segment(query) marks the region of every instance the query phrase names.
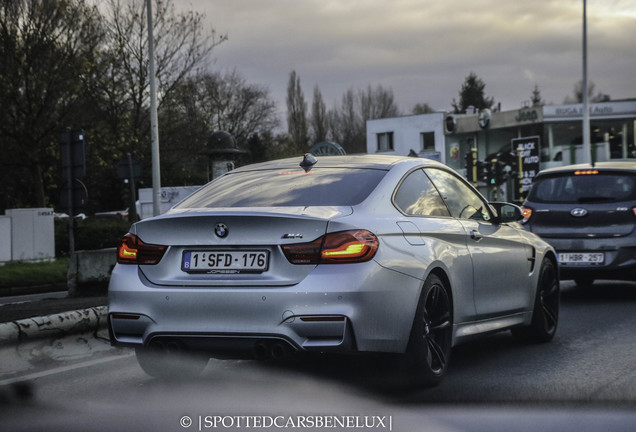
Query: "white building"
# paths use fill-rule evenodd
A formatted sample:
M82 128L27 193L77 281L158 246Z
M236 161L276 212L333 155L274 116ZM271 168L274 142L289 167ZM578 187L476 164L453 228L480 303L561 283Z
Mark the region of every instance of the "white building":
M445 142L443 125L445 113L434 113L430 114L414 115L392 118L377 119L367 121L367 154L386 154L406 156L410 154L434 159L445 163Z

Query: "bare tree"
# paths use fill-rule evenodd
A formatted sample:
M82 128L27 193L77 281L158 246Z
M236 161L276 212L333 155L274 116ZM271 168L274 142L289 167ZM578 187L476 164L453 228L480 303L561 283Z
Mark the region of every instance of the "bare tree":
M207 73L188 78L178 85L160 111L163 118L168 119L164 128L165 137L162 141L163 154L169 163L184 167L190 166L206 145L209 134L214 131L224 131L233 135L241 149L248 149L250 140L252 145L262 137L268 137L279 124L275 103L271 97L267 88L257 85L247 83L246 79L235 70L224 73ZM175 172L175 176L188 174L186 168Z
M417 103L413 108L411 112L411 113L416 115L421 114L427 114L434 113L435 111L431 106L426 103Z
M610 96L606 94L599 92L594 95L595 89L595 83L591 81L587 83L588 85L587 93L589 102L606 102L611 100ZM573 97L567 96L564 101L565 104L574 104L583 102L583 83L580 79L575 85L574 89L574 93Z
M104 22L107 33L102 56L102 79L96 80L94 90L99 93L97 99L103 100L106 118L111 118L113 132L125 133L124 140L135 147L140 143L145 141L149 129L148 112L149 100L148 51L147 24L145 2L123 2L119 0L109 0ZM174 90L184 78L199 66L205 66L213 49L220 43L226 40L226 36L217 37L214 31L204 35L203 26L203 15L190 11L177 13L171 0L155 0L153 9L154 43L156 74L158 85L159 103Z
M380 85L375 88L373 88L369 85L365 91L359 91L358 95L359 101L361 118L366 128L366 121L373 119L393 117L399 115L399 111L395 102L393 92L385 89Z
M314 88L310 121L310 126L312 135L312 139L314 143L325 141L327 140L329 125L326 106L321 93L317 85Z
M300 80L295 71L291 71L287 89L287 118L288 132L294 144L299 151L305 151L308 143L307 109L307 105L304 99L304 95L301 87Z
M366 90L355 91L350 88L342 97L340 107L334 107L329 115L330 123L330 133L334 141L338 142L348 153L366 153L366 121L378 118L394 117L400 115L399 110L395 104L392 91L377 85L375 89L368 85Z

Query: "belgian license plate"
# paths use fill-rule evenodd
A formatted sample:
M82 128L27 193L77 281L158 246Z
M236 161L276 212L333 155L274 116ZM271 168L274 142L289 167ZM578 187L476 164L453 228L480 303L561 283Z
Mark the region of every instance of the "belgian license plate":
M183 253L182 266L182 270L186 272L229 273L255 273L267 271L269 263L269 255L268 251L256 250L246 250L244 251L186 251Z
M559 253L559 262L563 264L603 264L605 255L603 253Z

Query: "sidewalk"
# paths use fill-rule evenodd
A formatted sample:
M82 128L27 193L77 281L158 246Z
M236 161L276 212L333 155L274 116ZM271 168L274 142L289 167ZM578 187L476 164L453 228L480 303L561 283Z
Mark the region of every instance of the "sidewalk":
M4 323L29 318L41 316L45 316L73 310L85 309L100 306L106 306L109 300L105 297L74 297L50 298L39 300L7 304L0 304L0 318L0 323ZM0 303L2 303L2 299L0 296Z

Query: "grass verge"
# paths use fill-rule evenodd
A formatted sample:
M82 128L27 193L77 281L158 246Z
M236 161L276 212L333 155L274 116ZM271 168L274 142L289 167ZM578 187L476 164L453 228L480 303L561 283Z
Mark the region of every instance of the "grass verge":
M33 263L21 262L10 262L0 267L0 289L4 288L53 284L65 284L67 279L67 274L68 258L59 258L54 261Z

